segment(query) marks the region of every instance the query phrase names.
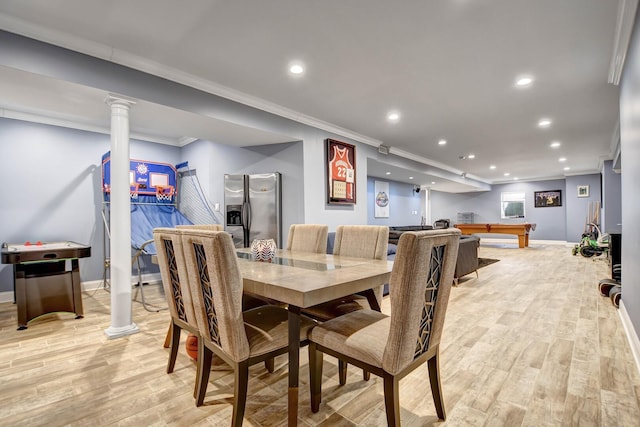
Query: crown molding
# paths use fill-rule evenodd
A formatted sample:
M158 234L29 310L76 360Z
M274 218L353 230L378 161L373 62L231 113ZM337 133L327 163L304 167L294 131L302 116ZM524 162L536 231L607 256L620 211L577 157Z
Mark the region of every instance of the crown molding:
M110 128L87 123L82 123L78 121L58 118L30 112L24 112L7 109L0 109L0 117L4 118L24 121L55 126L85 131L108 135L112 134ZM133 139L173 146L180 146L178 141L166 138L161 138L136 132L130 132L130 139Z
M614 40L613 53L611 60L609 69L608 82L618 86L624 66L632 32L633 30L638 4L638 0L619 0L618 7L618 12L616 28Z
M399 149L390 146L390 153L398 156L437 168L450 173L460 176L464 173L466 178L471 179L486 184L492 184L489 181L471 174L468 174L461 170L456 169L442 163ZM430 175L439 176L434 171L427 171ZM459 182L468 184L468 181L464 180ZM452 180L450 177L442 176L441 177Z

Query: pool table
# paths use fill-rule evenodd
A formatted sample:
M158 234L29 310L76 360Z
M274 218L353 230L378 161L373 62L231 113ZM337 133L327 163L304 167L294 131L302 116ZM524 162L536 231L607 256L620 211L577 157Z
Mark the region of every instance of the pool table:
M513 224L502 224L498 223L494 224L482 223L475 223L473 224L456 224L455 227L461 230L462 235L490 233L497 234L510 234L517 235L518 237L519 248L524 248L529 246L529 235L530 231L535 230L536 224L527 223Z

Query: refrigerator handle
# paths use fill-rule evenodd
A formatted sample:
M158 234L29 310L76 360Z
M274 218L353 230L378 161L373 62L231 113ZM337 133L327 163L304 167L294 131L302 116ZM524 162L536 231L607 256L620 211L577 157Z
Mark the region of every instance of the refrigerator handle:
M247 230L251 230L251 218L252 214L251 209L251 204L250 202L246 202L243 207L245 216L243 219L244 224L245 224Z

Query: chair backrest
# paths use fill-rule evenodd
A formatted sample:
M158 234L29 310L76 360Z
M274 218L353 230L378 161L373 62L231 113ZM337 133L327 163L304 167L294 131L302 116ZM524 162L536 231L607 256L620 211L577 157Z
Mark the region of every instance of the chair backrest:
M242 303L243 283L231 235L221 231L210 231L199 229L182 229L183 246L196 320L202 337L215 345L236 363L249 358L249 345L243 322Z
M153 234L162 280L164 290L167 300L170 313L173 318L182 320L194 328L197 328L197 323L195 317L192 298L188 282L188 274L186 268L183 250L182 237L180 231L173 228L155 228Z
M405 232L400 238L390 281L391 322L390 331L383 358L383 368L394 375L399 372L415 359L440 342L442 330L456 263L460 230L455 229Z
M338 255L372 259L385 259L387 255L389 228L385 226L357 225L345 225L337 227L334 245L334 255Z
M292 224L289 231L288 240L286 249L288 250L300 252L325 253L327 245L328 225L312 224Z
M199 229L211 231L222 231L224 230L223 225L219 224L192 224L188 225L177 225L176 228L181 229Z

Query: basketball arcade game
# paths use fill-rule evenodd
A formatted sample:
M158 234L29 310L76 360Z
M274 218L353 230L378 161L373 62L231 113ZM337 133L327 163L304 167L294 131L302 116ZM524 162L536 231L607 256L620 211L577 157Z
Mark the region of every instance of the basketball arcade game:
M140 256L157 254L153 239L153 228L166 227L173 228L177 225L186 224L193 224L177 208L176 198L178 194L177 181L178 174L176 167L170 164L143 160L130 159L130 168L129 173L131 205L131 245L133 250L132 261L132 266L136 268L138 279L137 285L140 290L141 302L147 311L158 311L165 308L154 307L145 301ZM109 246L110 232L110 220L109 211L111 190L110 179L110 152L106 152L102 157L103 220L105 228L104 251L105 256L103 282L105 289L109 289L108 271L110 266ZM178 166L187 165L184 163Z

